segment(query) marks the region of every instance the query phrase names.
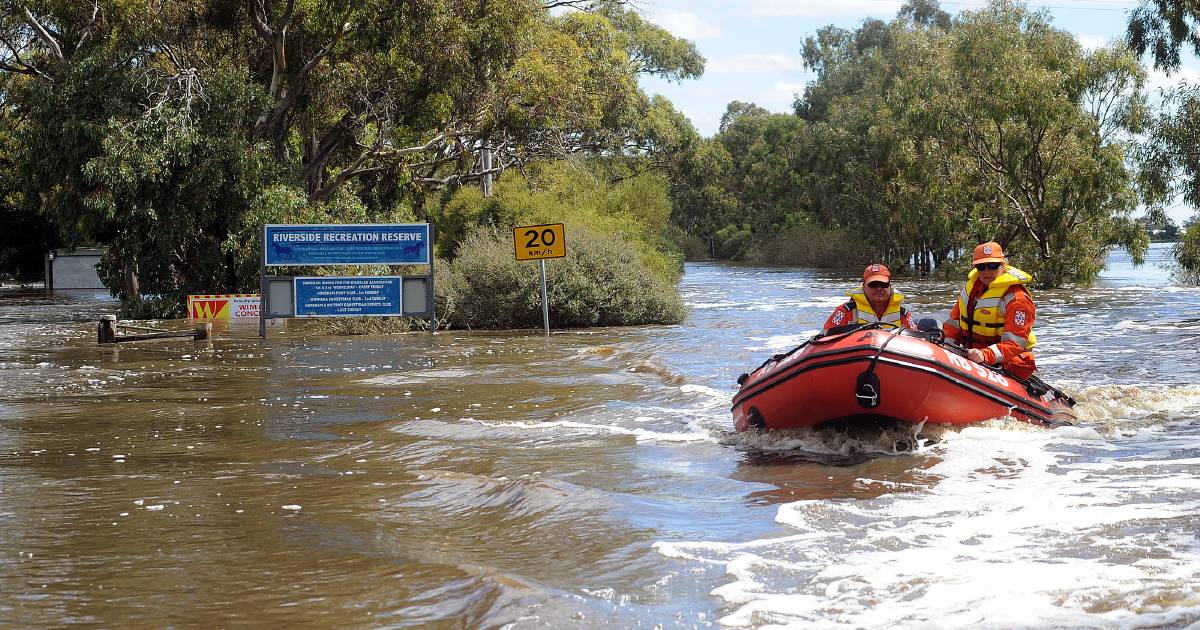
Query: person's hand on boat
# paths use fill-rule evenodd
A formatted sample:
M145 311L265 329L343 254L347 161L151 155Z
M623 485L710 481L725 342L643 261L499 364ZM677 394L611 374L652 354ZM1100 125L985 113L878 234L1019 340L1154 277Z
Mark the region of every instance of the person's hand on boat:
M979 363L987 363L985 355L983 351L979 349L969 349L967 352L968 358L973 361Z

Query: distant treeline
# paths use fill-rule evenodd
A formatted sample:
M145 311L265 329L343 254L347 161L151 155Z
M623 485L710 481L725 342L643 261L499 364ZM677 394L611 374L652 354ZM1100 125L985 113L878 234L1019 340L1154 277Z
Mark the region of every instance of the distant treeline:
M1087 51L1074 36L1053 26L1047 13L1003 1L952 17L930 0L909 0L892 22L868 19L855 31L829 26L804 39L802 50L805 65L817 75L795 102L793 114L773 114L750 103L730 103L715 137L704 142L684 177L692 185L674 194L676 216L690 237L689 256L833 266L876 260L924 272L962 262L947 259L983 240L996 240L1043 285L1090 281L1099 273L1108 249L1119 245L1140 262L1149 236L1130 216L1146 206L1153 220L1162 219L1161 206L1182 192L1195 206L1196 124L1200 119L1200 88L1182 87L1168 94L1160 110L1151 109L1145 89L1147 71L1124 43ZM1177 251L1179 261L1195 275L1200 237L1194 230ZM1134 47L1171 46L1166 29L1158 40L1139 38ZM1135 13L1135 25L1157 14Z

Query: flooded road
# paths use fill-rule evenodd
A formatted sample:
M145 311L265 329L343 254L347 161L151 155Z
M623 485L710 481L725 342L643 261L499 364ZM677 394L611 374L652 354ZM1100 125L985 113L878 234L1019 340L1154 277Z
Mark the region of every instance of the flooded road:
M944 434L909 453L896 453L889 438L870 443L811 434L734 435L729 410L737 375L812 335L857 277L857 273L690 264L681 285L692 314L681 326L520 334L456 332L367 337L322 337L309 322L292 321L263 343L255 324L218 328L210 345L177 339L101 348L95 342L95 317L116 307L97 295L5 295L0 305L0 626L240 627L285 624L289 627L841 627L1148 628L1200 624L1200 365L1200 289L1176 287L1157 266L1134 269L1117 253L1095 288L1036 292L1041 373L1080 399L1081 425L1049 432L1001 422ZM959 283L896 279L916 314L944 317Z

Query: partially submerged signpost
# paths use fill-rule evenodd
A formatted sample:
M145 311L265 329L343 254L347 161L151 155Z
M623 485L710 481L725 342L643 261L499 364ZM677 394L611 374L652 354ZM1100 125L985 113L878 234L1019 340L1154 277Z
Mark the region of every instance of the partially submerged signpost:
M264 225L261 277L260 337L267 338L266 320L272 318L319 317L405 316L433 319L433 262L429 223L416 224L342 224ZM421 275L389 276L268 276L266 268L274 266L331 266L336 265L425 265L428 273Z
M515 253L517 261L538 260L539 264L541 284L541 297L545 334L549 335L548 301L545 266L545 259L566 257L566 246L564 223L514 227L514 243Z

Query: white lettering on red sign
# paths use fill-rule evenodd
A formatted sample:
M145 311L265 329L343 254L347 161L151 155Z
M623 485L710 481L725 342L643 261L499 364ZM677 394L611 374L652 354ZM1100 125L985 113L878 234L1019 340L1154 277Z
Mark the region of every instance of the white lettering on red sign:
M950 364L959 369L969 373L973 372L980 377L997 384L1006 387L1010 384L1007 378L983 365L979 364L950 352L946 352L946 356Z

